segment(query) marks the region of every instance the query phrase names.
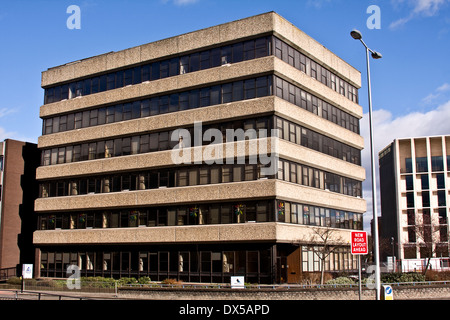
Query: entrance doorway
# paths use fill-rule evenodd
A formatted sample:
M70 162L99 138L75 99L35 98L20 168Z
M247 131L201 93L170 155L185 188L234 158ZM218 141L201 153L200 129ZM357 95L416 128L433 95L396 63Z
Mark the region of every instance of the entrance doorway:
M278 253L277 260L277 283L289 283L293 284L296 283L300 283L302 279L301 266L301 246L279 246L277 249Z

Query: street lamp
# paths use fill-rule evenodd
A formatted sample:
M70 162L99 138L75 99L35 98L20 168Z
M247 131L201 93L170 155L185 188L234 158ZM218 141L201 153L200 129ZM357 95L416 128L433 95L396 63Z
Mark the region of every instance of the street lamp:
M379 300L380 298L380 272L379 249L378 223L377 206L376 180L375 161L375 156L373 138L372 104L371 87L370 73L369 52L371 53L373 59L381 59L382 55L379 53L370 49L365 43L362 39L362 35L360 31L354 29L351 33L352 38L356 40L360 40L364 46L366 50L367 79L368 83L369 116L370 134L371 158L371 167L372 189L372 196L373 218L374 236L373 234L374 242L375 273L376 299Z

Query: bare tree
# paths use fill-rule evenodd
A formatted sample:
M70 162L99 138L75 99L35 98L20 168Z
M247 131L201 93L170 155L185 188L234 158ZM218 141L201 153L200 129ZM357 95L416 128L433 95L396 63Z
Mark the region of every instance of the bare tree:
M341 235L335 235L335 233L340 231L335 229L327 227L312 227L313 235L312 233L310 242L318 244L318 249L313 251L318 257L320 261L321 279L321 285L324 281L325 261L331 254L339 249L348 245L345 241Z
M435 257L439 254L444 247L448 253L448 244L447 225L437 224L433 223L429 212L425 212L421 215L416 215L415 220L415 224L412 228L415 237L415 241L418 245L420 249L420 256L427 259L426 265L423 273L425 276L430 265L431 258ZM444 237L441 236L444 234Z

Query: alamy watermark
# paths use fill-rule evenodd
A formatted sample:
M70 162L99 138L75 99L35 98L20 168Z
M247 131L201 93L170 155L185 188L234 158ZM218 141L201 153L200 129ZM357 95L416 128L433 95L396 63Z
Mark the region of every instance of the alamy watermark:
M375 5L370 5L367 9L366 13L370 15L366 22L367 28L371 30L376 29L381 29L381 10L379 6Z
M219 164L260 164L264 166L261 169L261 176L270 176L276 174L278 170L278 147L277 130L271 129L269 134L269 129L248 129L244 131L243 129L226 129L226 141L221 130L214 128L210 128L203 133L203 129L202 122L195 122L193 131L194 135L192 138L190 131L186 129L175 129L170 137L172 142L178 142L172 150L171 157L173 164L200 164L204 163L208 165ZM210 144L204 145L204 142L211 142Z
M67 28L71 30L76 29L81 29L81 10L79 6L75 5L71 5L67 7L66 12L67 14L71 14L67 19L66 24Z
M81 8L77 5L71 5L67 7L66 12L67 14L71 14L67 19L66 24L67 28L71 30L76 29L81 29ZM366 22L367 28L372 30L373 29L381 29L381 10L379 6L375 5L371 5L367 8L366 13L370 15Z
M67 288L71 290L76 289L81 289L81 275L80 268L76 265L70 265L67 267L66 274L67 278L66 282Z
M366 287L369 289L376 289L376 265L370 265L366 268L365 272L370 275L367 278L366 283ZM380 266L380 274L383 273L388 273L393 271L384 266Z

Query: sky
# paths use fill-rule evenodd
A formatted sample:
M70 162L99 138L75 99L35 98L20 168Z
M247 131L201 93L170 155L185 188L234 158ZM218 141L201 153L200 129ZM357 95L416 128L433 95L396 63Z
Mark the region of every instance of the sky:
M376 154L396 138L450 134L450 63L448 59L450 52L450 0L226 0L69 0L20 0L10 1L0 0L0 141L9 138L37 143L42 130L42 121L39 117L39 109L43 102L44 90L40 87L41 73L51 67L112 51L117 51L266 12L275 11L361 72L362 82L359 97L364 114L361 124L361 133L365 139L365 148L363 152L363 165L366 169L367 179L362 186L368 209L364 217L366 230L372 216L367 80L365 53L363 45L350 37L350 30L359 29L367 46L383 54L383 59L370 61L373 105L374 147ZM67 21L74 12L66 10L71 4L80 7L80 29L68 29ZM380 210L378 191L378 215Z

